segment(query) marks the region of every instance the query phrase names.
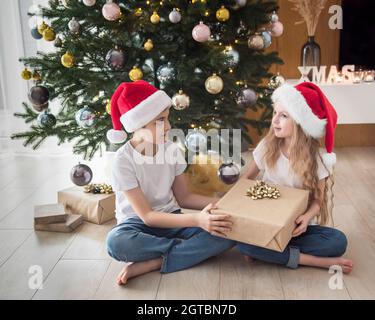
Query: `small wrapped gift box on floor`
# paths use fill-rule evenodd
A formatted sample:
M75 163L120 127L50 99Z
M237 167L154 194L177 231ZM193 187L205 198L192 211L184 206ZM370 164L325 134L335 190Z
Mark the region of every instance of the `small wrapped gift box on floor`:
M115 216L115 193L107 194L101 194L85 193L82 187L70 187L72 188L65 189L58 192L58 202L64 205L66 213L77 214L81 214L84 220L90 222L97 224L102 224L114 218Z
M235 240L273 250L281 252L283 251L291 239L293 230L296 226L295 221L297 217L305 212L308 204L309 192L305 190L273 185L269 184L271 187L275 187L279 191L280 197L268 197L254 200L255 197L248 196L248 190L256 185L256 181L242 178L217 202L218 209L212 210L212 214L220 214L227 213L231 215L233 223L232 230L227 235L229 239Z
M68 233L74 231L77 227L81 225L83 221L82 215L70 214L68 214L65 222L56 223L40 224L34 224L34 229L38 231L42 231L61 232Z
M83 220L81 215L67 214L63 205L61 204L46 204L44 205L38 205L34 206L34 229L38 231L63 232L71 232L75 230L79 225L81 225Z

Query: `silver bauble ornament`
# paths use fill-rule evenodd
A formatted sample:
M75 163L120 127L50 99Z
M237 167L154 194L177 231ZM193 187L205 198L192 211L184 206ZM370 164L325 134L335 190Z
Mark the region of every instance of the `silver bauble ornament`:
M238 166L236 164L232 163L224 163L219 167L218 174L219 178L226 184L233 184L238 181L238 180L240 176L240 170Z
M96 1L97 0L84 0L82 1L84 5L90 7L95 5Z
M179 92L172 97L172 102L174 109L179 110L183 110L190 106L190 97L187 95L181 90L179 90Z
M158 81L162 84L164 84L171 81L176 77L176 73L175 69L169 61L166 65L162 65L157 69L157 73L156 73Z
M80 24L76 19L74 16L69 22L68 25L69 30L73 33L78 33L80 30Z
M244 88L238 93L237 98L236 100L238 105L242 107L250 107L255 105L257 101L257 94L253 89L249 88Z
M90 183L93 177L93 175L92 171L90 167L84 164L78 164L72 168L70 175L71 180L74 184L78 186L82 186L86 185Z
M239 62L240 58L238 51L237 51L230 46L227 46L223 53L228 59L225 64L227 67L231 67L232 68L237 66Z
M207 147L207 136L201 131L197 129L193 129L195 130L190 130L185 139L185 144L188 149L189 150L193 152L197 152L200 150L205 150Z
M170 12L169 17L170 22L175 23L179 23L181 20L181 13L175 8L174 7L173 11Z
M247 2L247 0L235 0L237 6L238 5L239 7L243 7L246 6Z
M125 55L123 51L119 48L117 46L113 49L109 50L105 58L108 65L112 70L117 71L121 70L124 66L125 62Z
M273 12L270 19L272 23L274 23L280 20L279 19L279 18L277 14L275 13L277 12Z

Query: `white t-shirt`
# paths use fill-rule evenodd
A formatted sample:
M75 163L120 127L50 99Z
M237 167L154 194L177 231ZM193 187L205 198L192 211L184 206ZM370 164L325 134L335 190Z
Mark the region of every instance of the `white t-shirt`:
M294 188L302 188L303 184L301 179L295 174L290 166L289 160L281 151L279 157L276 163L274 168L270 169L266 164L264 159L263 159L265 151L265 143L263 138L259 143L253 152L253 157L255 162L257 166L263 173L261 178L263 181L280 185L287 186ZM326 170L322 162L318 156L318 166L317 173L319 180L323 179L329 176L330 173ZM328 168L328 170L332 171L332 168ZM320 150L320 154L324 151Z
M116 195L116 214L117 224L122 223L130 217L137 215L128 200L123 191L125 191L139 187L144 194L153 210L163 212L171 212L180 208L173 194L172 187L175 177L183 173L187 165L183 153L175 143L169 141L164 144L158 145L158 150L154 157L145 156L135 150L130 141L116 151L112 168L112 185Z

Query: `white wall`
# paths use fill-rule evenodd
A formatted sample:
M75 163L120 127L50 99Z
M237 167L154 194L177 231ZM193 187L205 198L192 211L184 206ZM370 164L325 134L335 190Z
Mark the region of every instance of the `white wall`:
M30 124L26 125L22 119L18 119L13 116L13 112L18 112L23 111L22 102L28 101L27 94L29 89L33 84L32 80L26 81L21 78L20 74L24 67L22 63L17 60L21 57L26 57L35 56L37 51L48 52L55 49L52 42L33 39L30 32L29 21L30 18L27 14L32 5L46 5L49 0L0 0L0 153L17 153L38 155L39 154L52 154L69 153L71 149L71 144L58 147L56 138L48 138L36 152L30 147L25 148L20 140L12 140L9 138L12 133L28 130ZM55 101L50 104L53 113L57 113L59 106L59 102Z
M20 21L20 9L18 0L1 0L0 3L0 74L0 78L2 93L1 110L8 113L16 110L20 110L19 106L26 97L27 84L20 76L20 72L23 69L17 58L24 55L24 47L22 35L22 27ZM24 3L28 2L20 0Z

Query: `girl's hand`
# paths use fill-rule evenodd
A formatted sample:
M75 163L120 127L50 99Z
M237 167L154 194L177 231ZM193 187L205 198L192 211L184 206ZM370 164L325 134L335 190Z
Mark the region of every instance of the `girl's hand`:
M217 236L222 236L226 237L227 232L231 231L232 222L230 219L230 215L215 215L211 214L210 210L218 208L217 206L211 203L205 207L198 215L198 227L202 228L211 234Z
M302 215L298 217L295 222L296 222L297 226L293 232L292 235L292 237L296 237L300 235L305 232L306 232L308 225L309 225L310 217L306 215Z

